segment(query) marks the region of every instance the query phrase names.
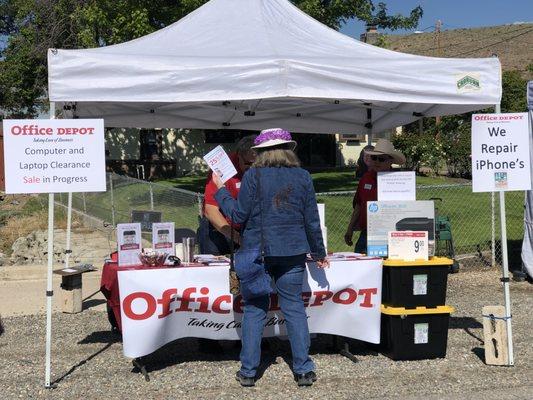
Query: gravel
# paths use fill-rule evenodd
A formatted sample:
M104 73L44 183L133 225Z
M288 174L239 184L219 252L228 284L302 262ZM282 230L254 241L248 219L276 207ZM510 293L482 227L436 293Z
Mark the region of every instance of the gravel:
M265 372L254 388L242 388L233 378L238 366L238 351L233 342L223 342L224 353L218 356L198 352L196 339L183 339L166 346L147 358L150 381L146 382L141 374L134 371L130 360L123 356L120 340L110 332L105 312L87 311L74 315L57 313L53 315L52 380L58 382L57 389L44 389L45 329L45 315L8 317L3 319L6 331L0 338L0 391L2 399L29 398L68 399L122 399L126 398L153 399L240 399L244 398L263 399L369 399L373 398L424 399L533 399L533 321L531 317L533 286L527 282L511 284L515 367L486 366L483 361L481 306L503 304L503 291L498 280L499 274L497 270L476 269L449 276L447 303L457 308L450 321L447 358L443 359L396 362L374 352L358 342L352 343L352 351L359 361L355 364L331 350L331 337L321 336L313 341L312 356L316 363L319 379L312 388L297 388L288 365L290 352L286 342L272 340L271 350L264 353Z

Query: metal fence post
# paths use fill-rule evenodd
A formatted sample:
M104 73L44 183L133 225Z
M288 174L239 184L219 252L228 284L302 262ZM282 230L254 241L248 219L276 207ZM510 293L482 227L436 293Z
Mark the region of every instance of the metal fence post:
M111 207L111 212L112 226L115 227L116 227L115 220L115 208L114 199L113 186L113 182L112 173L110 173L109 176L110 191Z
M150 205L152 212L154 209L154 204L153 191L153 187L151 183L149 184L150 198Z
M198 212L199 217L202 217L203 213L202 206L203 205L202 196L200 193L197 193Z
M85 214L87 213L86 201L85 192L82 192L83 209Z

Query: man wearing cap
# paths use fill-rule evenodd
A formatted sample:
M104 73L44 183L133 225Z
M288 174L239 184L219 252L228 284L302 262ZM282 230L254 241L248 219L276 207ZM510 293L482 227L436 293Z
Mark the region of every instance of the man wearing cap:
M223 215L215 198L214 195L218 189L214 183L212 172L210 172L206 184L204 194L203 215L198 232L199 249L201 254L209 254L220 255L230 253L230 243L233 227L233 240L236 244L240 244L240 226L231 222L231 220ZM241 180L243 175L253 163L255 159L255 152L250 148L253 146L256 135L250 135L242 138L237 144L235 153L231 153L229 156L237 171L237 175L229 179L226 183L226 187L234 199L237 198L240 188Z
M361 230L360 236L356 243L354 251L358 253L366 253L367 245L367 222L366 203L369 201L377 201L377 172L392 171L392 164L396 164L400 165L405 163L405 156L400 152L395 150L393 145L388 139L379 139L374 150L365 150L365 154L369 154L373 165L373 168L365 173L360 180L353 201L353 211L344 238L347 245L354 245L352 239L354 230Z

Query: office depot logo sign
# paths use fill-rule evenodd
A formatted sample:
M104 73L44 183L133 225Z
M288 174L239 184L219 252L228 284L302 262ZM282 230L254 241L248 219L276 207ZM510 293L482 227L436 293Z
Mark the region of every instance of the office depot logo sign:
M97 192L106 190L104 135L104 124L102 119L64 119L60 120L3 120L4 136L4 149L6 193L10 194L23 193Z
M229 293L228 267L205 267L120 270L117 273L120 292L120 302L124 355L133 358L149 354L172 340L185 337L200 337L221 340L240 340L244 306L241 296L234 296ZM304 277L302 298L310 332L340 335L379 344L382 264L380 258L350 262L332 262L331 267L326 270L318 268L314 263L308 264ZM263 332L264 337L286 335L286 321L280 306L282 301L277 294L271 294Z
M15 136L42 136L65 135L93 135L96 129L94 126L90 127L59 127L55 128L47 126L44 127L39 125L34 124L26 125L13 125L10 130L10 133Z
M156 314L159 319L164 318L174 313L184 312L228 314L232 311L239 314L243 314L243 304L241 296L224 295L213 298L209 296L209 288L205 287L200 288L190 287L180 291L176 288L170 288L162 292L158 299L146 292L135 292L126 296L122 303L122 309L125 316L133 320L144 320L150 318ZM345 288L335 292L327 290L301 293L305 307L321 307L327 302L348 306L354 305L365 308L375 307L376 303L377 288L367 288L361 289ZM280 310L278 295L274 293L270 295L270 304L269 311L276 311ZM134 310L132 304L138 302Z

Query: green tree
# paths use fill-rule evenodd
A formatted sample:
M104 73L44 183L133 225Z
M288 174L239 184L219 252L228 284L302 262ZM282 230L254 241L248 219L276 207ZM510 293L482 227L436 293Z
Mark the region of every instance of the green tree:
M502 90L501 111L505 113L509 112L523 112L527 111L526 89L527 81L523 79L519 71L504 71L502 75Z
M8 39L7 46L0 50L0 107L9 117L33 117L41 111L47 109L47 65L46 52L48 48L84 48L110 45L134 39L169 25L204 4L208 0L0 0L0 39L4 34ZM379 27L392 29L416 27L422 12L420 7L415 8L408 16L388 15L385 3L378 3L376 7L371 0L293 0L294 4L313 17L336 30L345 22L353 18L361 20Z

